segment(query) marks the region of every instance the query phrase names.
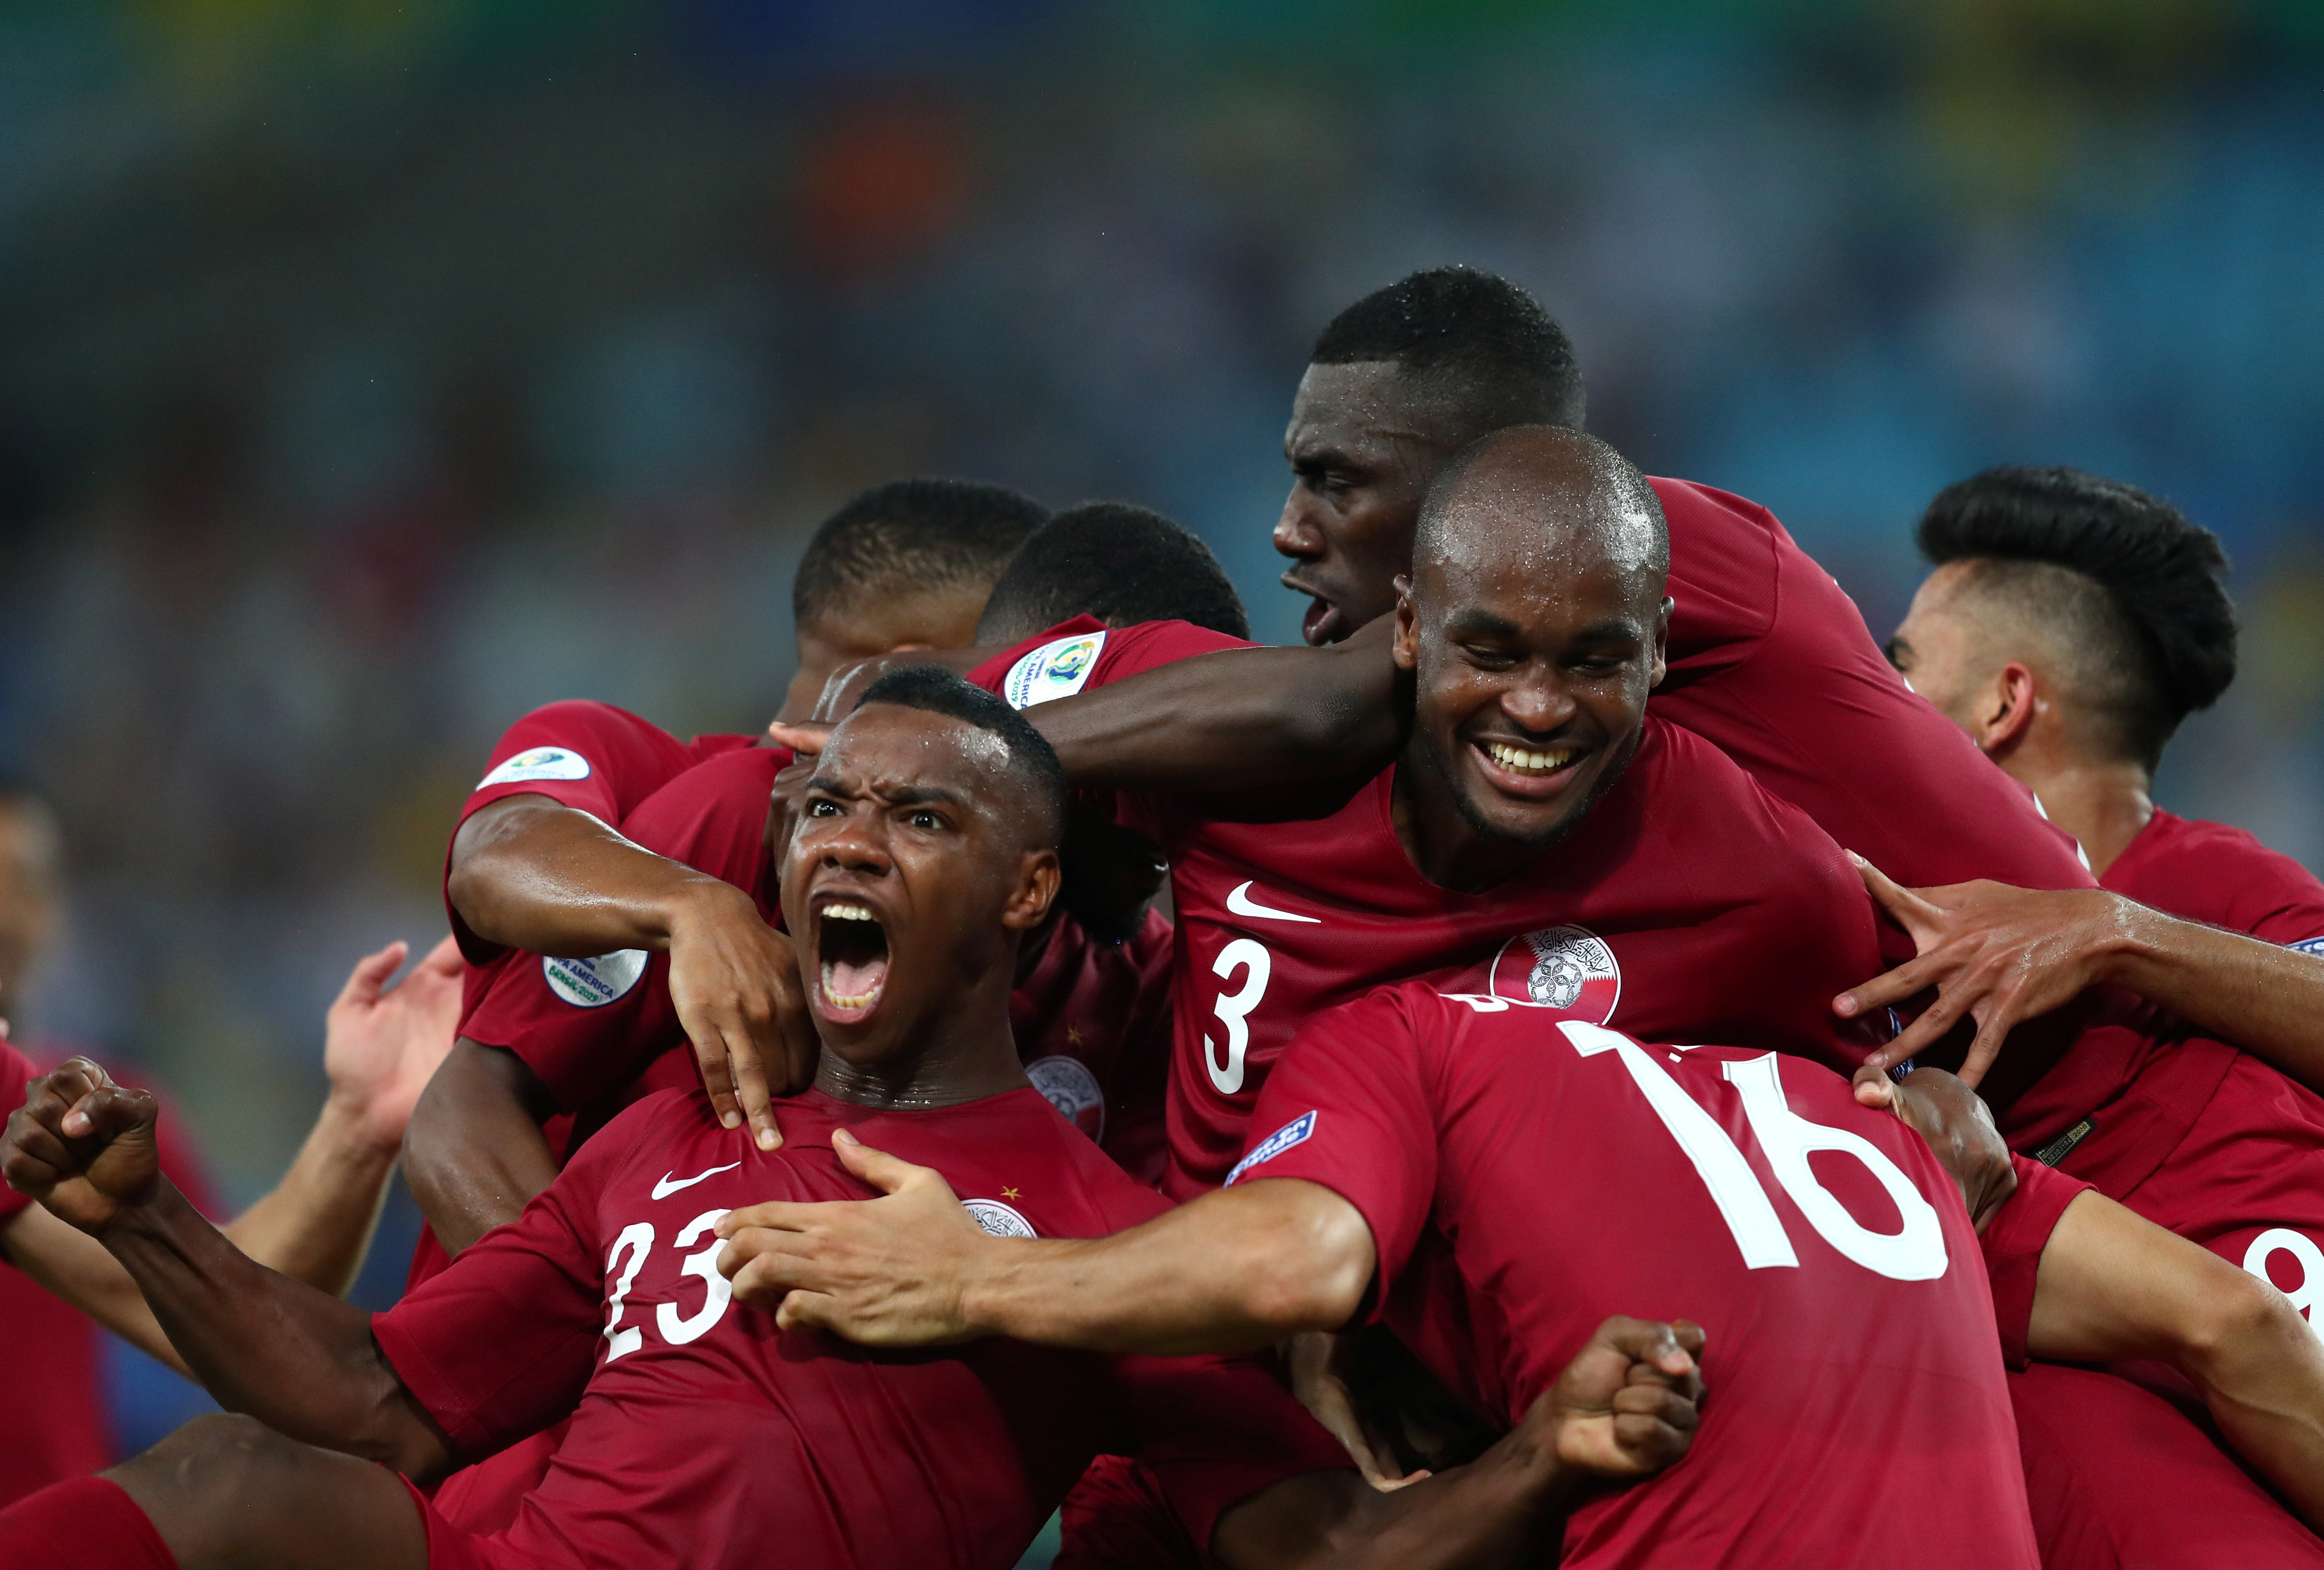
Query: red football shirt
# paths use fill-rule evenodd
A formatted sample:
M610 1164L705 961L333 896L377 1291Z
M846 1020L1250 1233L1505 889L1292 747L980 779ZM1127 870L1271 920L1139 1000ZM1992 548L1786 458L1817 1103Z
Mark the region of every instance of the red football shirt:
M1178 933L1170 1110L1171 1168L1165 1190L1181 1198L1218 1185L1242 1148L1247 1120L1274 1058L1308 1018L1388 982L1466 974L1472 989L1553 1001L1569 1015L1654 1037L1711 1039L1817 1053L1836 1063L1860 1061L1868 1039L1831 1014L1830 998L1879 970L1873 910L1857 875L1831 839L1702 740L1649 716L1631 766L1567 840L1523 873L1479 895L1431 884L1406 857L1389 817L1393 769L1361 781L1232 798L1125 795L1120 814L1162 848L1170 864ZM1173 623L1108 632L1066 630L1016 659L991 661L973 675L1019 706L1149 669L1215 635Z
M2099 882L2106 888L2163 912L2311 952L2324 952L2324 883L2298 861L2273 850L2246 831L2214 822L2185 819L2158 807L2146 826L2108 867Z
M1437 1371L1513 1426L1609 1314L1697 1320L1706 1329L1704 1418L1683 1465L1582 1506L1570 1518L1562 1565L2034 1566L2037 1562L1979 1245L1954 1182L1909 1126L1857 1105L1846 1081L1822 1067L1780 1055L1712 1047L1649 1047L1539 1006L1406 984L1314 1020L1269 1078L1236 1181L1296 1177L1327 1186L1362 1212L1379 1251L1379 1283L1396 1283L1431 1230L1446 1239L1480 1326L1471 1365ZM1942 1505L1898 1525L1893 1491L1900 1478Z
M465 1454L483 1456L572 1413L555 1461L497 1543L540 1565L667 1565L758 1570L773 1547L786 1563L982 1570L1014 1561L1095 1454L1133 1455L1153 1469L1198 1543L1231 1504L1286 1476L1346 1464L1338 1445L1256 1364L1237 1360L1107 1358L999 1340L908 1353L872 1352L812 1333L780 1334L770 1316L732 1305L711 1228L729 1208L776 1198L806 1201L868 1197L827 1148L831 1130L845 1125L871 1145L942 1171L986 1229L1004 1236L1096 1236L1147 1220L1165 1208L1027 1089L936 1111L881 1113L810 1093L780 1104L789 1142L771 1155L717 1124L702 1093L655 1094L633 1106L578 1152L550 1190L373 1324L380 1346L407 1386Z
M1801 808L1831 836L1910 888L1989 878L2025 887L2088 887L2092 881L2071 839L2042 817L2029 792L1987 760L1960 730L1912 691L1878 650L1854 603L1763 506L1720 490L1682 480L1651 479L1668 522L1674 609L1667 646L1669 675L1649 701L1650 711L1714 743L1775 794Z
M487 804L517 794L540 794L617 827L639 803L675 776L712 756L752 745L759 738L742 734L706 734L684 743L660 727L612 705L588 700L559 700L532 710L508 729L492 749L485 773L462 807L455 826ZM474 935L451 904L447 888L445 907L467 965L464 984L463 1035L468 1014L510 956L510 950ZM449 844L445 872L448 882Z

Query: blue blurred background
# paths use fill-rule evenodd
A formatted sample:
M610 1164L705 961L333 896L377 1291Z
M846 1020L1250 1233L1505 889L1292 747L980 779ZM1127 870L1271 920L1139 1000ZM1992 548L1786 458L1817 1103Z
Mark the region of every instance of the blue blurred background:
M751 728L772 713L791 670L788 577L807 530L857 487L914 472L993 477L1054 503L1120 495L1164 508L1204 533L1237 577L1263 637L1296 639L1299 604L1274 585L1281 427L1312 336L1340 306L1416 266L1462 260L1527 283L1570 328L1591 381L1591 425L1648 467L1736 489L1773 507L1887 633L1918 580L1908 526L1936 487L1994 461L2070 462L2164 492L2227 538L2247 623L2243 679L2181 734L2159 794L2324 864L2324 19L2313 6L2133 0L1520 4L1514 0L1243 0L1153 5L1047 0L145 0L16 3L0 18L0 771L40 784L64 813L73 873L69 934L26 996L5 1002L22 1037L95 1046L172 1086L229 1196L246 1200L281 1170L319 1098L321 1011L358 952L443 930L436 888L450 817L503 725L548 698L604 697L679 731ZM383 1302L400 1280L412 1221L399 1201L363 1292ZM125 1371L126 1437L167 1427L174 1394Z

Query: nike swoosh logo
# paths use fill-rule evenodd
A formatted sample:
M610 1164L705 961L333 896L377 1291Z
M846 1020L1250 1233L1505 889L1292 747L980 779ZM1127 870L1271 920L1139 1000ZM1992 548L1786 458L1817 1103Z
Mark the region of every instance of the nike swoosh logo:
M1259 904L1250 898L1249 893L1254 881L1247 881L1231 891L1226 901L1228 910L1236 914L1261 919L1321 925L1321 919L1273 909Z
M733 1169L740 1165L740 1161L713 1168L692 1178L673 1182L669 1172L654 1187L651 1196L653 1200L659 1201L677 1192L699 1183L718 1173Z

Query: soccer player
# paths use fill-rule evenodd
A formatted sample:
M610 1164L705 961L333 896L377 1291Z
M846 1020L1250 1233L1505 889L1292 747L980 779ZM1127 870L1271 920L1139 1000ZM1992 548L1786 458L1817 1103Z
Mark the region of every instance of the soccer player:
M565 947L528 921L529 905L503 892L556 881L558 866L575 856L621 853L615 827L651 792L703 759L761 741L755 734L710 734L687 743L610 704L566 701L534 710L502 736L482 781L466 803L446 862L446 903L470 968L465 995L470 1010L519 951L571 958L577 988L604 986L592 962L608 949ZM1016 548L1047 515L1036 502L1003 486L947 479L908 479L858 495L818 527L794 577L793 596L799 663L783 713L807 716L834 666L899 649L948 649L968 642L990 589ZM740 1127L745 1102L762 1110L769 1079L795 1089L812 1074L816 1048L779 938L759 923L738 921L733 893L706 880L644 947L672 953L680 1019L701 1052L707 1084L723 1115ZM494 1064L459 1053L448 1065L441 1101L511 1094ZM771 1144L781 1136L761 1114L756 1129Z
M205 1419L97 1483L37 1495L0 1519L0 1567L63 1553L82 1565L199 1566L328 1559L350 1566L757 1565L772 1551L810 1565L1008 1565L1095 1449L1118 1443L1151 1460L1195 1538L1226 1565L1508 1563L1582 1470L1641 1475L1677 1456L1693 1423L1692 1335L1661 1325L1613 1325L1515 1438L1485 1464L1384 1497L1334 1465L1338 1452L1255 1364L1070 1355L994 1341L949 1355L863 1355L731 1304L713 1228L733 1205L777 1191L802 1200L863 1192L816 1139L769 1152L719 1122L702 1092L650 1096L600 1134L527 1210L386 1314L371 1317L251 1264L186 1208L152 1167L151 1102L75 1064L12 1120L1 1159L10 1179L96 1236L132 1270L176 1342L226 1404L261 1419ZM815 1088L784 1105L798 1128L839 1141L900 1142L973 1195L963 1214L1011 1239L1102 1233L1164 1208L1054 1113L1023 1078L1006 1021L1015 947L1054 898L1065 784L1053 753L1006 706L941 671L904 671L878 683L820 757L782 873L782 907L818 970L810 990L823 1055ZM378 1460L422 1480L570 1410L576 1420L551 1471L507 1530L486 1539L457 1532Z
M1707 1315L1706 1373L1716 1394L1686 1467L1574 1513L1564 1538L1564 1565L2032 1565L2035 1560L1985 1270L1960 1192L1917 1133L1864 1106L1829 1069L1773 1053L1653 1046L1527 1002L1409 984L1379 991L1314 1020L1272 1075L1230 1185L1124 1234L1011 1250L985 1246L936 1175L859 1145L842 1157L888 1196L855 1205L766 1204L723 1219L736 1298L877 1346L948 1342L990 1333L1084 1348L1192 1350L1380 1316L1416 1334L1410 1289L1443 1290L1423 1244L1433 1231L1452 1240L1469 1338L1432 1344L1459 1388L1503 1425L1526 1408L1605 1301L1643 1301ZM2021 1201L2052 1202L2019 1345L2050 1357L2167 1356L2190 1372L2227 1430L2314 1513L2324 1502L2324 1352L2277 1294L2097 1196L2047 1173L2046 1192L2014 1197L1992 1224L2002 1231ZM1900 1528L1890 1489L1905 1475L1933 1506Z
M408 952L399 942L359 961L327 1016L325 1062L331 1094L290 1168L275 1188L227 1224L225 1233L254 1258L328 1293L346 1291L363 1261L413 1101L450 1044L458 996L458 959L447 939L397 986L385 987ZM0 1503L106 1464L100 1395L87 1323L58 1325L56 1316L19 1311L20 1293L76 1310L180 1371L186 1371L127 1273L98 1244L18 1194L0 1190L0 1256L14 1267L3 1329L10 1346L9 1399L0 1421ZM17 1109L42 1071L14 1048L0 1041L0 1107Z

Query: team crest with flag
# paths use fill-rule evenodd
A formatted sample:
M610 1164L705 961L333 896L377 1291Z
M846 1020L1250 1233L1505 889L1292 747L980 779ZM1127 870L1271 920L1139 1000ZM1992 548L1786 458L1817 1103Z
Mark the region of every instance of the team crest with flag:
M1620 993L1620 971L1611 949L1600 939L1582 927L1570 925L1531 931L1506 943L1491 963L1488 989L1493 995L1550 1008L1591 1023L1604 1024L1612 1017Z

